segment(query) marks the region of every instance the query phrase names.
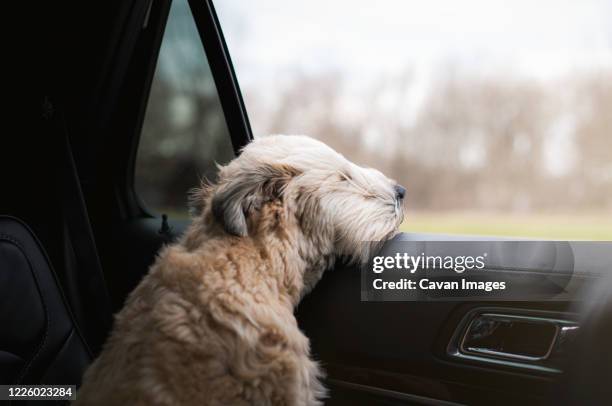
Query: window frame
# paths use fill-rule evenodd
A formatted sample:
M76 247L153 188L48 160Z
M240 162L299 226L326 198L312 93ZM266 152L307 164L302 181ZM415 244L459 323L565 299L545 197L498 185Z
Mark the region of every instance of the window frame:
M123 93L128 96L123 99L118 110L118 122L131 122L131 137L126 137L128 142L126 159L120 161L126 164L121 170L123 176L119 176L117 183L120 215L124 218L149 218L158 216L144 204L137 193L135 185L135 168L139 144L150 93L172 0L165 0L158 2L150 2L142 23L124 83L131 84ZM213 5L211 0L188 0L189 5L213 78L221 105L235 155L249 142L253 139L252 132L246 109L226 43ZM131 100L136 108L128 106ZM126 132L127 126L121 129Z

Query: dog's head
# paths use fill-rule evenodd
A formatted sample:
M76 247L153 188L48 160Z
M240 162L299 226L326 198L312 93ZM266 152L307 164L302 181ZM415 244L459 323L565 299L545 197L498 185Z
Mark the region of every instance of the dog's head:
M273 232L294 239L303 251L319 257L340 256L359 261L366 259L369 254L367 242L383 241L394 235L403 218L403 206L404 188L375 169L361 167L351 162L323 143L309 137L276 135L258 138L246 146L239 157L220 169L219 180L208 192L209 212L214 220L228 233L235 236L257 238Z

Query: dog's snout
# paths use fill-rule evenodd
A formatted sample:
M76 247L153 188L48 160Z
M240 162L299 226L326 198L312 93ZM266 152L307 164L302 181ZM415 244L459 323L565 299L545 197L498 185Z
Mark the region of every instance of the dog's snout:
M405 196L406 192L406 190L403 186L399 185L395 185L394 189L395 191L395 195L397 200L403 200Z

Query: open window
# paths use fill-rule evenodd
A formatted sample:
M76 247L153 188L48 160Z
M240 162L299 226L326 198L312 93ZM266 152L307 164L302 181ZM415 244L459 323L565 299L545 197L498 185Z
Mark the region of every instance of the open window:
M609 135L612 100L612 58L609 47L609 25L603 16L610 14L609 5L597 1L569 2L537 1L494 2L441 0L427 3L358 1L331 3L320 0L298 4L280 1L258 2L216 2L245 96L255 134L304 133L325 141L356 162L378 168L407 187L408 214L402 231L414 232L556 239L612 240L612 139Z

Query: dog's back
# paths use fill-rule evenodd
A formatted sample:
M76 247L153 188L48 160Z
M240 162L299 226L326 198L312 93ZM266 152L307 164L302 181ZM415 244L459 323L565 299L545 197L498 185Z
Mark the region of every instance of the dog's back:
M308 341L298 328L289 303L283 303L282 276L270 271L277 259L266 254L266 259L246 241L239 244L216 240L193 252L188 252L180 245L169 247L160 256L150 272L130 296L124 308L116 317L114 329L101 355L86 373L83 386L78 393L76 405L166 405L317 404L314 395L323 395L323 387L318 383L319 369L309 357Z

